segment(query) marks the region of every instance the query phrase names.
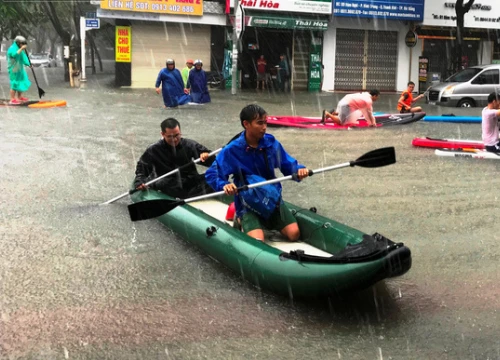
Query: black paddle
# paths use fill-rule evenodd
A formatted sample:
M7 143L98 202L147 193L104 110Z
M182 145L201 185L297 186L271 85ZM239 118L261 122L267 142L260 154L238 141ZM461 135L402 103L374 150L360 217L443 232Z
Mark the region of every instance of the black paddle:
M148 186L164 178L172 175L178 173L178 172L187 168L201 161L199 158L195 160L194 160L175 169L167 173L149 181L144 184ZM99 205L105 205L110 204L128 195L131 195L141 190L137 189L132 189L120 195L101 204ZM208 158L207 159L212 156L215 155L223 149L221 148L218 149L208 154Z
M182 200L173 200L163 199L143 201L132 204L128 206L130 217L132 221L146 220L160 216L172 210L178 206L191 202L225 195L225 191L220 191L213 193ZM314 174L347 167L352 167L357 166L369 168L381 167L392 164L396 162L394 146L373 150L352 161L341 164L309 171L309 177ZM297 180L297 174L287 176L283 177L244 186L237 188L238 192L247 190L253 188L288 180Z
M31 70L32 70L33 76L35 80L36 85L38 89L39 98L41 99L45 94L45 91L42 89L40 87L37 80L33 67L26 49L25 50L30 66Z
M201 159L196 159L169 172L145 183L146 187L164 178L174 174L197 163L201 161ZM120 195L99 205L105 205L110 204L128 195L131 195L141 190L138 189L133 189ZM209 152L207 159L215 155L224 148L220 148L210 153ZM238 138L241 134L241 132L237 134L232 138L231 138L227 144Z

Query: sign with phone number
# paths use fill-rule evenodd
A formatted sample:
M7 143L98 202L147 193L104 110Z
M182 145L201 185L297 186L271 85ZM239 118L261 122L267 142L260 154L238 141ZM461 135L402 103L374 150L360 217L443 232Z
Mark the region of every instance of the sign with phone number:
M203 0L127 0L101 0L100 5L101 9L114 10L141 12L150 12L164 14L171 14L182 15L199 16L203 16Z

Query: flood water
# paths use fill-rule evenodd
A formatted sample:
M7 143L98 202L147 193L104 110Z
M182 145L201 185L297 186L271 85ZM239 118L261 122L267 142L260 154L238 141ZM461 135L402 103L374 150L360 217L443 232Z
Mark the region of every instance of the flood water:
M432 150L411 147L412 138L426 136L480 140L481 125L419 122L408 125L365 130L335 131L268 128L294 157L311 169L352 161L370 150L387 146L396 147L397 164L381 168L345 168L311 177L300 183L284 182L284 196L300 206L318 208L318 212L369 234L378 232L397 242L403 242L412 250L413 266L407 274L353 295L312 301L288 299L259 291L154 220L131 223L127 211L127 197L107 207L97 205L127 191L134 176L135 164L147 145L160 138L160 121L173 115L181 122L183 135L214 149L221 147L241 129L238 113L247 103L256 102L273 115L319 116L321 109L333 107L344 94L284 94L247 92L231 97L230 92L212 91L212 104L168 111L161 108L161 98L151 90L111 89L109 77L91 78L85 89L71 89L48 70L46 76L38 76L49 99L67 99L68 107L50 109L0 108L0 358L55 359L109 358L200 359L500 359L500 312L498 206L500 161L437 157ZM480 115L480 109L454 109L423 106L429 114ZM382 94L374 111L394 112L399 94ZM8 80L5 73L0 74L0 96L7 98ZM28 94L35 98L36 86Z

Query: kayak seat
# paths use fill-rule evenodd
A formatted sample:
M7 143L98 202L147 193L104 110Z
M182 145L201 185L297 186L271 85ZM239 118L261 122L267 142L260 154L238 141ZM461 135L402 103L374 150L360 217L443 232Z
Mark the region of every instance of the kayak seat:
M307 255L318 257L323 257L328 258L332 256L332 254L324 251L307 243L299 241L297 242L288 242L279 232L273 231L265 230L266 244L287 253L292 251L301 250ZM238 229L237 225L234 225L234 222L226 219L229 206L221 201L213 200L202 200L189 203L189 205L202 211L214 218L229 225Z

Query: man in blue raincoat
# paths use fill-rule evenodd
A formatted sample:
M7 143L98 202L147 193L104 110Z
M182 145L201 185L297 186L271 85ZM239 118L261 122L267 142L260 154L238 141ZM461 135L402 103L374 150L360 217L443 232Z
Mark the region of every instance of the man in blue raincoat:
M8 69L10 80L10 100L9 104L14 105L18 105L29 100L21 95L22 93L27 91L31 85L26 72L24 66L31 66L25 51L27 47L27 40L22 36L17 36L15 39L13 44L8 48L7 55Z
M190 89L190 93L193 103L202 104L207 103L211 101L207 85L206 73L202 68L202 61L198 59L194 63L194 68L189 73L187 85L187 88Z
M184 88L183 80L180 71L175 68L175 61L172 59L167 59L166 63L166 67L161 70L158 75L155 86L157 94L160 94L160 83L161 85L161 90L165 106L168 109L176 108L180 105L183 105L191 101L191 98L188 90Z
M282 188L280 183L270 184L260 187L239 192L236 188L249 184L275 179L275 169L278 168L284 176L296 174L296 180L301 180L309 175L309 170L286 152L280 142L271 135L266 133L267 127L267 112L257 104L251 104L242 109L240 113L240 121L245 130L239 136L224 147L205 174L206 182L216 191L223 191L228 195L235 195L236 221L240 222L244 232L260 241L264 240L264 228L280 231L290 241L297 241L301 235L296 219L281 198L281 192ZM233 182L229 182L229 175L233 175Z

